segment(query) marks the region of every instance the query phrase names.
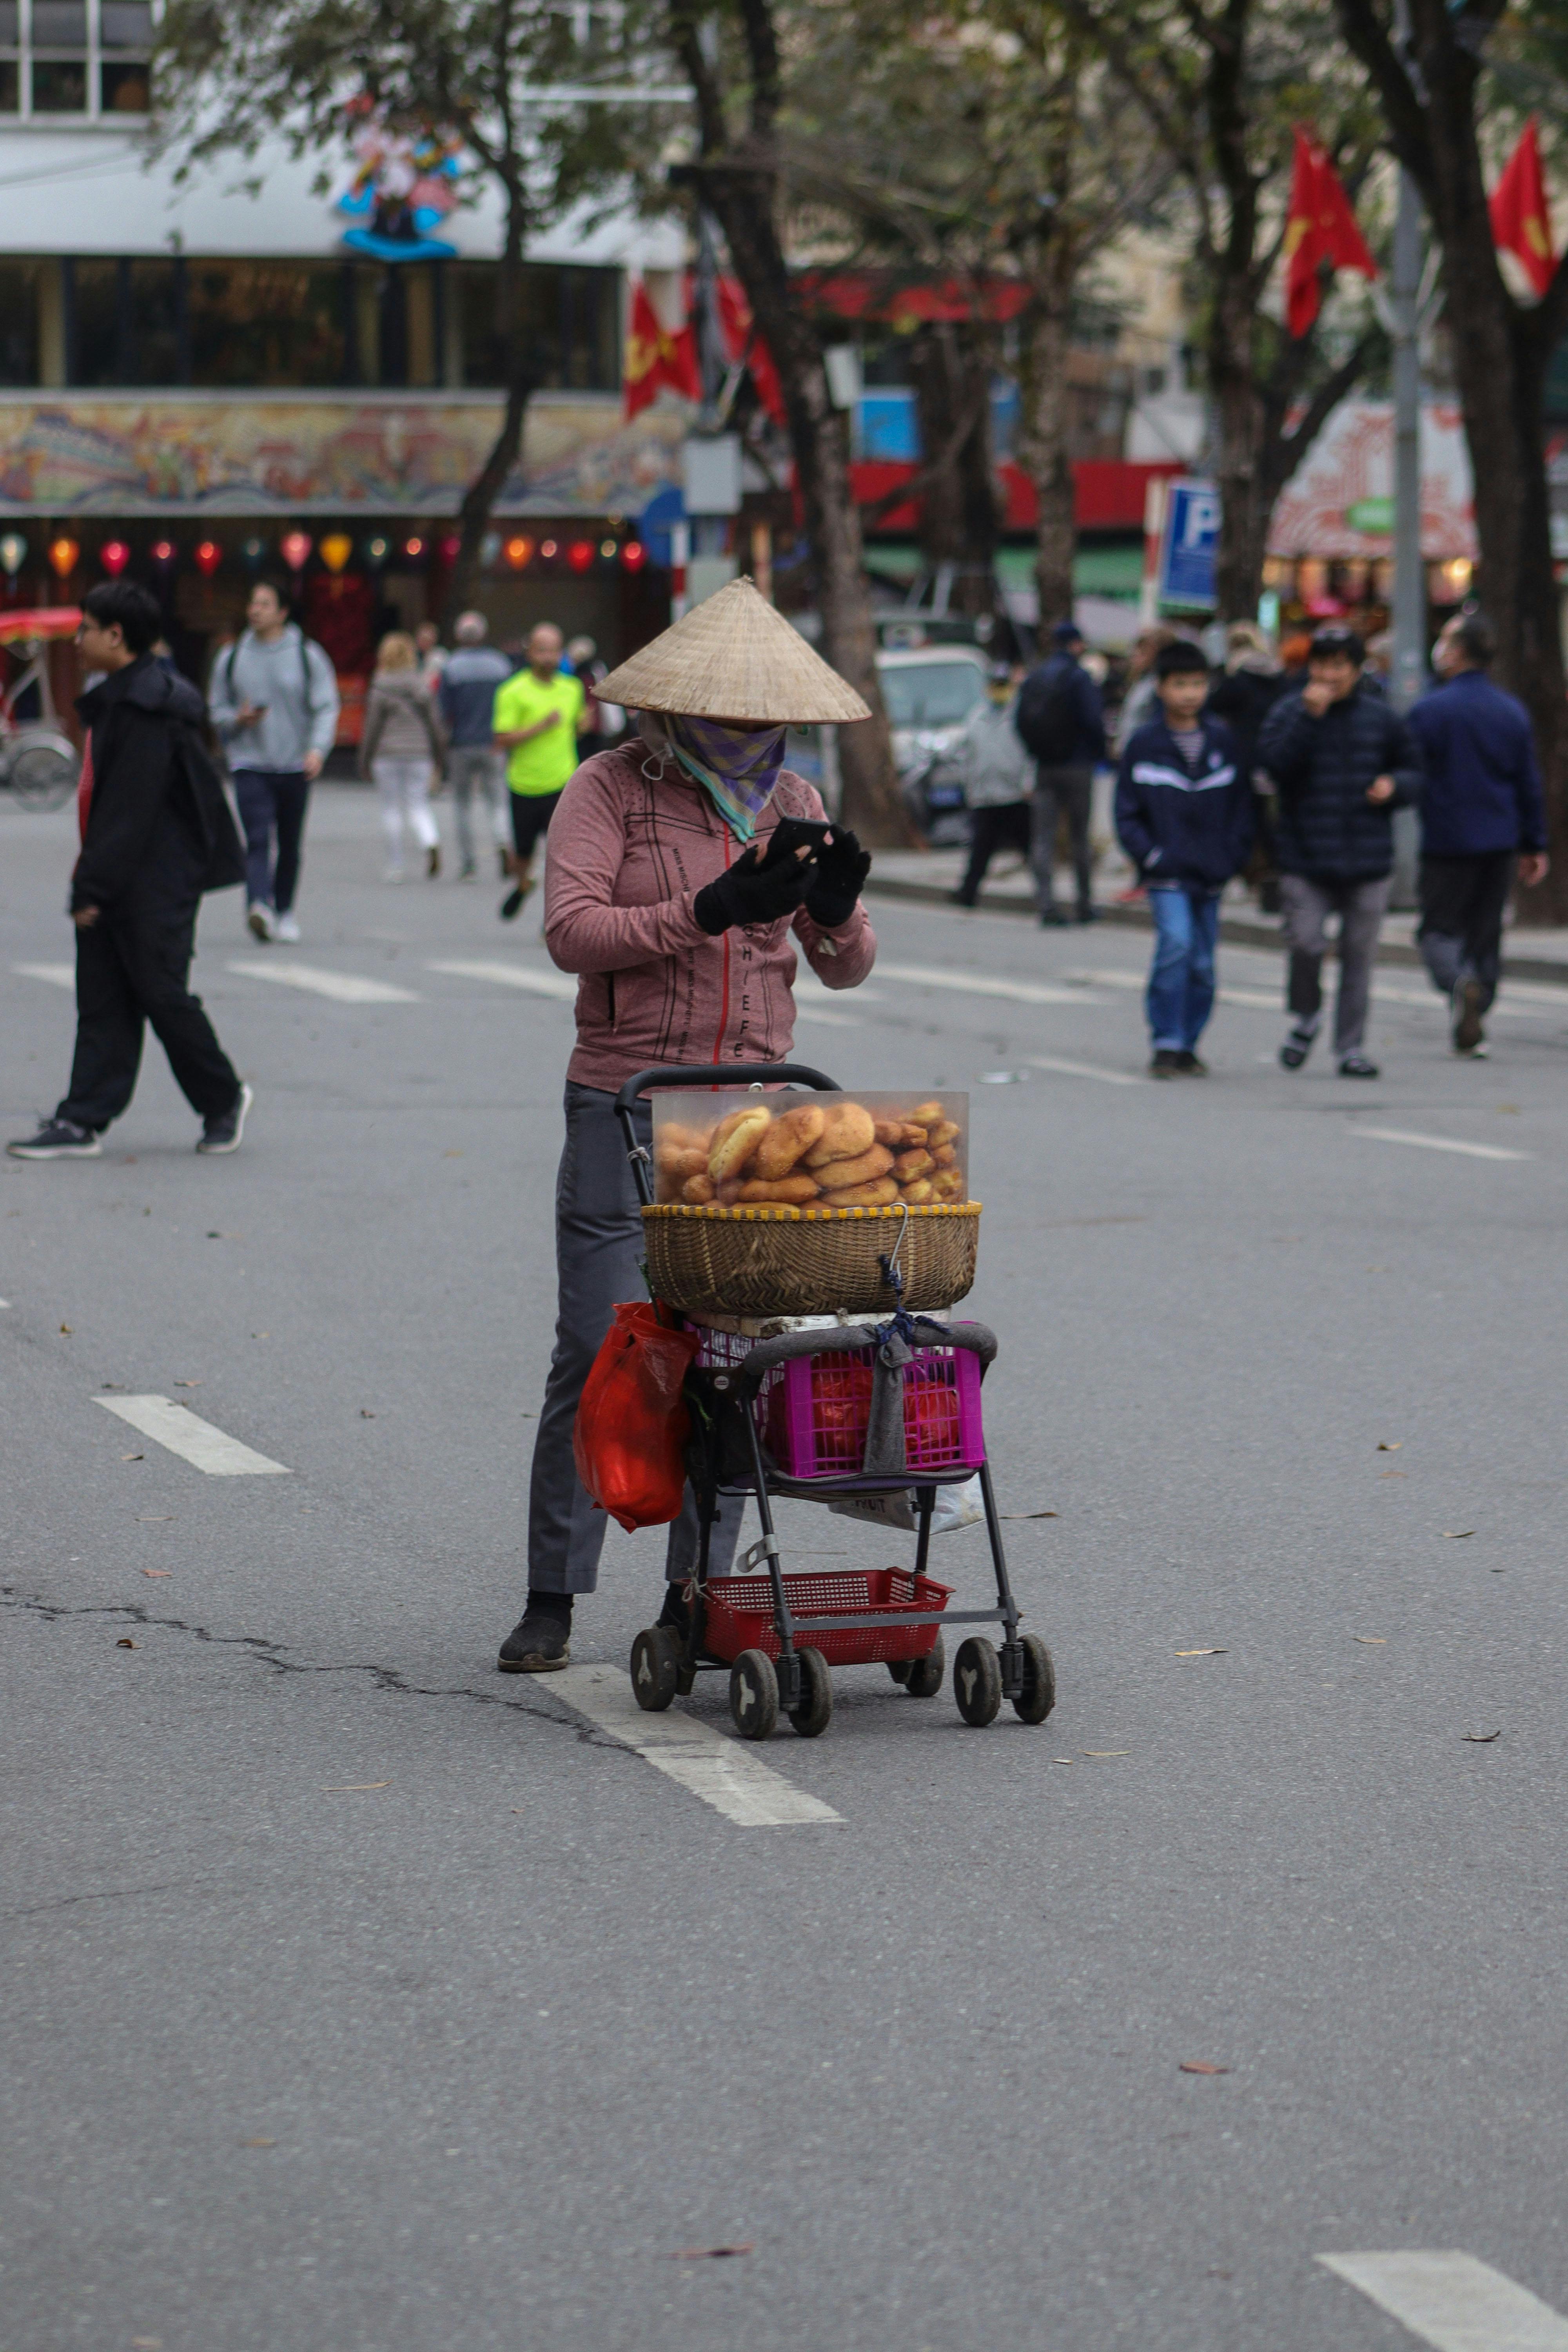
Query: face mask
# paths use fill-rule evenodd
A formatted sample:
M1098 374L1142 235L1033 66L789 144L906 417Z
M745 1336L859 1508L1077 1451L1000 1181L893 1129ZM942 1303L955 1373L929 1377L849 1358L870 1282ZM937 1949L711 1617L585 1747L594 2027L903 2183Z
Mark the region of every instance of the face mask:
M727 726L714 720L681 715L666 715L663 722L669 748L682 770L707 791L732 834L744 844L754 838L756 821L771 799L782 768L786 729L782 725L759 730Z

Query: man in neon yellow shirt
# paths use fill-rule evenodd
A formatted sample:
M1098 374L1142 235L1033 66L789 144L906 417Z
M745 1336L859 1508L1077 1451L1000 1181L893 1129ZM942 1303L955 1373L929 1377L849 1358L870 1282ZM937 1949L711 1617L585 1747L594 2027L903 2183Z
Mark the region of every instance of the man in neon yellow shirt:
M514 919L533 885L531 870L533 856L564 787L578 765L577 737L586 724L585 697L579 679L560 673L563 635L553 625L541 624L531 631L528 643L528 666L497 688L493 716L494 741L508 756L507 771L514 845L513 887L500 909L503 920Z

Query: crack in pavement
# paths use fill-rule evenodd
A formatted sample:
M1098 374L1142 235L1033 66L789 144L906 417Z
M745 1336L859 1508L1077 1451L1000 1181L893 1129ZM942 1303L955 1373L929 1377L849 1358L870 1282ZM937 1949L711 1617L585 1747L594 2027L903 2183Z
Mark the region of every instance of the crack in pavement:
M0 1607L53 1621L105 1616L139 1624L145 1628L176 1631L212 1645L238 1647L248 1652L256 1661L282 1674L310 1675L363 1675L370 1676L375 1688L398 1695L467 1699L485 1706L499 1706L573 1733L578 1743L635 1759L635 1751L574 1714L559 1713L524 1698L463 1686L430 1686L411 1682L401 1671L371 1663L320 1664L299 1661L286 1655L286 1646L267 1637L220 1634L184 1620L155 1614L142 1603L64 1605L10 1587L0 1587Z
M149 1885L121 1889L109 1889L58 1897L41 1903L12 1909L0 1916L11 1919L19 1919L82 1903L127 1898L159 1891L167 1891L184 1885L186 1882L156 1882Z

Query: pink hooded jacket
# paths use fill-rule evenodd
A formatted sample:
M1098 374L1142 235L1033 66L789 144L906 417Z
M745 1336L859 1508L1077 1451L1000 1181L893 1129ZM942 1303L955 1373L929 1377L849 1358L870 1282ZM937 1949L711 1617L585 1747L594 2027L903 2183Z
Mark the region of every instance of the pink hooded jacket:
M658 754L640 741L591 757L567 783L549 830L543 939L557 966L578 975L577 1044L567 1070L570 1080L612 1093L637 1069L660 1065L784 1061L793 1051L797 943L826 986L852 988L868 975L875 957L875 937L862 905L837 930L822 930L805 913L710 937L695 920L694 897L742 853L709 795L668 762L656 780ZM763 852L780 816L823 820L826 813L816 790L785 769L756 829Z

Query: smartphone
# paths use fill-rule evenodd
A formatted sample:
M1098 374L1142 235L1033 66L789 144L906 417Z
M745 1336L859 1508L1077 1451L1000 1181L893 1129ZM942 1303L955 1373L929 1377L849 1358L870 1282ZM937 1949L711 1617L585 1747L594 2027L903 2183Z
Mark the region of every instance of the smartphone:
M829 822L803 820L786 816L780 819L770 839L763 865L771 866L793 856L804 846L815 855L822 849L834 828Z

